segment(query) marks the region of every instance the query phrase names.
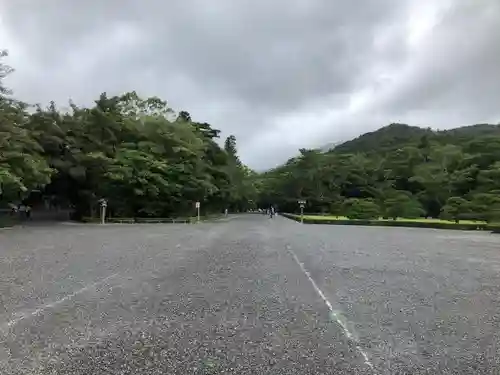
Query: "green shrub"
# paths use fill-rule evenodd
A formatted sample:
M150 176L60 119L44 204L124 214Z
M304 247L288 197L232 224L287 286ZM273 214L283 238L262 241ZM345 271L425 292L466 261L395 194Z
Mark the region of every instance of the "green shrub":
M470 202L466 200L461 197L450 197L447 201L445 207L444 205L441 211L441 217L448 220L451 219L457 223L466 215L471 212L471 207Z
M373 200L369 199L359 199L354 198L346 200L345 205L346 216L350 219L361 219L365 220L378 218L380 215L380 208Z
M384 203L385 209L385 217L394 219L395 221L398 217L413 218L417 218L421 216L425 213L419 201L415 198L409 192L401 191L386 199Z
M486 193L479 193L473 195L469 207L470 212L472 212L478 217L485 221L490 222L498 221L500 218L500 198L498 194Z
M468 230L495 230L497 227L500 233L500 226L491 225L484 223L462 223L431 221L389 220L368 220L332 219L305 217L303 222L306 224L318 224L341 225L375 226L396 227L407 227L420 228L441 229ZM300 215L282 214L283 216L296 221L300 221Z

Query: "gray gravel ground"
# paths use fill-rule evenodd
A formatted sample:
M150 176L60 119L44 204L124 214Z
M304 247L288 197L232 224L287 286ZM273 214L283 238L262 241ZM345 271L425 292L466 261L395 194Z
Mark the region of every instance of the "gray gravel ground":
M481 233L395 228L381 228L302 225L282 218L270 219L262 215L244 215L219 222L190 225L60 225L0 230L0 374L405 374L499 374L500 299L500 236Z

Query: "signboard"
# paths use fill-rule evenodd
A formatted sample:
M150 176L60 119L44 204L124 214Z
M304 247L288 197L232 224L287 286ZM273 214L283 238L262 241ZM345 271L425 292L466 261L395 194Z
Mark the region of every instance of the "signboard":
M195 208L200 208L200 202L196 202L195 204Z
M103 198L99 200L100 206L101 220L101 224L105 224L106 212L107 204L107 200Z
M305 200L298 200L299 206L300 204L301 214L301 223L303 223L304 217L303 212L306 202Z

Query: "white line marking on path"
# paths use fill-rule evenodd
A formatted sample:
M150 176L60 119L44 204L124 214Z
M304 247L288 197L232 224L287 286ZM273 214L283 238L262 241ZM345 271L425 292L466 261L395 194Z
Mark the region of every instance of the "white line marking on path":
M307 269L305 268L304 264L300 261L295 253L288 244L286 247L287 251L291 254L293 258L301 270L306 276L310 282L317 293L321 298L329 309L330 315L343 330L346 337L354 342L356 346L356 348L363 358L366 365L371 368L372 371L375 371L373 363L370 360L367 353L360 345L355 333L350 330L347 323L345 319L339 311L333 309L332 305L323 292L318 286Z
M103 284L112 278L118 276L118 273L115 273L97 282L88 285L72 293L61 299L51 303L45 305L38 308L30 313L24 313L20 314L17 318L11 320L5 324L1 326L1 332L16 325L20 322L28 318L35 317L42 315L46 310L51 309L65 302L70 300L79 295L91 289Z

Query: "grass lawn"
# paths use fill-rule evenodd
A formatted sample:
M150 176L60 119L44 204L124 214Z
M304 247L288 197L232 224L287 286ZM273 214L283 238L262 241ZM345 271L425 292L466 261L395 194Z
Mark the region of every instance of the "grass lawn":
M455 224L454 221L445 220L432 218L412 218L414 219L406 218L399 218L395 221L403 222L409 222L432 223L442 223ZM335 216L313 215L304 215L304 219L317 220L326 220L330 221L335 220L351 220L344 216ZM460 220L459 224L485 224L485 222L481 221L464 220ZM377 219L370 220L373 221L394 221L393 219L386 219L381 218ZM296 217L300 217L300 215L293 215Z
M452 221L437 219L432 219L418 218L414 219L404 218L398 218L397 220L378 218L380 219L363 220L349 219L344 216L338 216L312 215L304 215L304 224L348 225L377 226L392 227L402 227L423 228L442 229L465 230L490 230L496 233L500 233L500 223L487 223L482 221L462 220L458 223ZM300 215L296 214L288 214L284 213L281 215L296 221L300 221Z

